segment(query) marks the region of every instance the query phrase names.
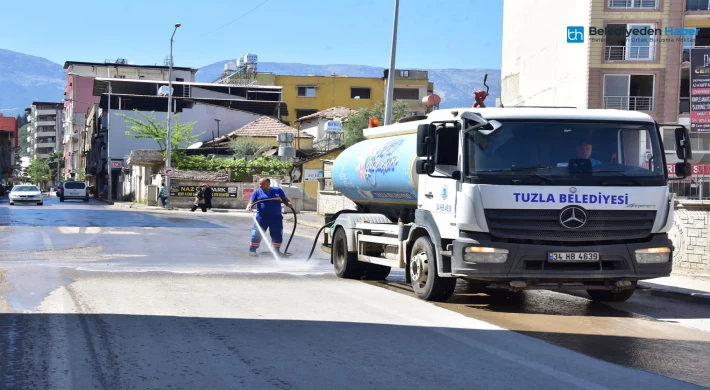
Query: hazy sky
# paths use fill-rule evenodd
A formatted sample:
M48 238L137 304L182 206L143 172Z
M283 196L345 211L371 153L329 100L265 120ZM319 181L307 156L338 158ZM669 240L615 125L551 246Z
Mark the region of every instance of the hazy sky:
M199 67L251 53L257 54L260 62L293 62L313 64L354 64L387 67L389 63L394 7L394 0L210 0L196 1L174 0L71 1L37 0L30 2L15 0L2 0L3 21L0 25L0 48L46 58L61 65L66 60L100 62L106 59L124 58L137 64L162 64L169 52L170 37L175 23L182 23L176 34L173 51L176 66ZM501 68L502 0L400 0L396 67L425 68Z

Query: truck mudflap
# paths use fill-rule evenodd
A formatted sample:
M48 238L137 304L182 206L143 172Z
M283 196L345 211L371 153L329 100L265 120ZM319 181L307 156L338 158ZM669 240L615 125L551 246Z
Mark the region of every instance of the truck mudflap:
M567 283L591 285L600 285L600 288L609 288L608 284L619 280L625 287L627 282L669 276L672 270L673 245L667 234L654 234L649 241L585 246L570 246L514 243L493 241L486 235L455 239L451 248L452 274L456 276L491 282L502 282L509 287L516 283L522 288L542 284L560 284ZM637 258L637 251L645 249L649 252L665 251L653 248L665 248L668 261L655 263L640 263Z

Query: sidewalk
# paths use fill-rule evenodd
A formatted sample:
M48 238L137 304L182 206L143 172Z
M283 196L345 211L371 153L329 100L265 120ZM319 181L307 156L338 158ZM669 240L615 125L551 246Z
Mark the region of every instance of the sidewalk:
M646 295L675 299L704 304L710 304L710 278L674 275L669 277L653 279L639 282L636 293Z

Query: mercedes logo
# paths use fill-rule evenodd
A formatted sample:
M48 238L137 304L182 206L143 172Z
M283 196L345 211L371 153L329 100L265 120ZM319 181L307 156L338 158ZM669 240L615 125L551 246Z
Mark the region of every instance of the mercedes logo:
M570 193L576 193L577 191L576 187L570 187L569 189Z
M559 221L562 226L568 229L578 229L582 227L587 223L588 217L585 211L581 207L575 206L571 206L563 209L560 213Z

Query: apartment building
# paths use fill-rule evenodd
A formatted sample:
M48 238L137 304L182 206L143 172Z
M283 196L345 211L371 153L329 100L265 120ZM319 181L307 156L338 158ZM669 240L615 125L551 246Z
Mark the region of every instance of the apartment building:
M6 117L0 114L0 184L4 183L7 178L11 177L15 168L16 160L15 152L19 144L18 131L18 124L15 117Z
M63 103L43 102L36 101L26 110L28 117L29 123L27 127L27 134L21 134L28 138L29 144L27 152L31 160L37 157L42 158L49 158L50 154L62 149L62 121Z
M64 150L65 169L64 173L65 177L74 177L82 169L79 165L81 160L80 155L80 134L85 131L87 114L93 105L99 103L100 97L93 94L94 79L99 78L168 81L169 69L169 64L159 65L136 65L123 59L106 60L102 63L96 62L66 61L64 65L67 79L64 92L63 131L63 137L62 142ZM180 82L194 82L197 69L172 66L172 80Z
M554 0L543 0L532 2L525 0L505 0L504 7L503 40L501 79L501 103L505 106L564 106L642 111L651 115L660 123L681 123L690 129L698 178L691 186L699 191L704 184L705 198L710 195L710 131L699 131L691 124L690 105L690 49L710 48L710 0L581 0L565 2ZM668 164L676 162L672 131L664 131L664 143Z

